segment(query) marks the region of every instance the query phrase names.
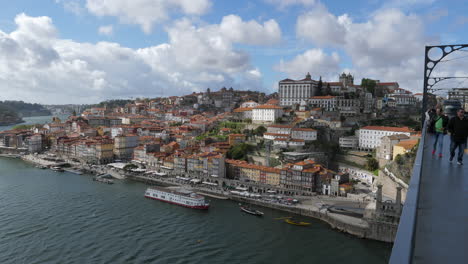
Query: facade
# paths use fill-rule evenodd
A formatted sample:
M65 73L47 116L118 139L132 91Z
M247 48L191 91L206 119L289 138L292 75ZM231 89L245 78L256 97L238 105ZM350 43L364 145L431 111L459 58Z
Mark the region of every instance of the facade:
M233 111L237 116L240 119L252 119L252 113L253 107L240 107L242 108L237 108Z
M264 104L266 105L261 105L254 108L253 107L252 114L252 122L255 123L273 123L277 120L276 119L281 117L282 116L284 112L282 107L274 105L268 105Z
M253 108L259 105L257 102L253 101L246 101L248 102L243 102L240 107L243 108Z
M340 137L339 140L339 144L340 148L349 149L354 149L358 147L359 139L357 136L349 136L345 137Z
M365 150L369 150L374 149L379 146L380 146L382 137L387 136L398 134L403 134L409 136L415 132L407 127L396 127L374 126L367 126L359 129L359 148Z
M306 79L298 80L285 79L279 82L279 91L278 91L280 103L281 106L290 106L294 104L299 104L303 101L305 101L309 98L317 94L317 87L318 81L312 80L310 74L308 73L305 78Z
M381 143L379 147L377 147L376 157L379 159L391 160L393 156L393 149L395 145L396 144L403 140L408 140L409 136L402 134L396 134L389 136L385 136L381 138Z
M247 163L246 161L234 160L226 159L226 165L227 177L231 179L242 180L246 180L258 183L271 185L275 187L279 187L280 183L280 169L264 166Z
M274 124L275 125L270 125L267 127L267 131L268 133L281 134L289 135L290 134L293 127L293 126L288 125L284 125Z
M393 158L394 160L397 155L403 155L408 152L409 152L417 145L419 141L416 139L410 139L412 140L408 140L402 141L397 144L393 147Z
M393 93L389 94L388 97L389 98L394 100L396 105L399 106L408 106L415 105L417 101L413 94L411 92L404 89L398 88L397 88L393 90Z
M43 136L40 134L34 134L27 138L27 142L28 148L29 153L38 153L42 151L43 149Z
M464 109L468 109L468 88L455 88L448 92L448 99L451 100L456 100L460 101Z
M291 138L294 139L298 139L306 141L312 141L317 140L317 130L310 128L293 128L291 134Z
M312 192L316 191L316 173L320 171L320 166L316 164L311 160L305 160L293 164L289 164L281 170L280 185L284 188L293 190L303 195L312 195Z
M337 104L338 100L336 96L332 96L328 95L329 96L314 96L309 98L309 102L312 107L319 107L325 110L326 111L333 111L337 109Z
M133 158L133 154L134 148L138 147L138 136L136 135L122 135L120 136L116 136L114 139L114 154L116 159L121 160L130 160Z

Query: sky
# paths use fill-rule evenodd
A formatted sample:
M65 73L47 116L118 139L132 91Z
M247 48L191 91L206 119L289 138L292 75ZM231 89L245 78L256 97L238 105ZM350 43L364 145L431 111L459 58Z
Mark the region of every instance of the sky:
M336 81L341 72L351 73L358 85L362 77L388 82L398 82L402 88L415 92L422 91L424 45L457 44L468 43L468 6L464 0L357 0L350 1L334 0L258 0L254 1L188 0L17 0L3 2L0 11L0 100L18 100L46 104L95 103L110 99L183 95L208 89L215 90L225 87L243 90L254 90L270 93L277 91L278 81L286 78L303 79L308 71L315 80ZM459 52L446 57L448 62L435 69L437 76L468 76L468 70L463 59L466 53ZM459 79L448 85L467 88L468 81Z

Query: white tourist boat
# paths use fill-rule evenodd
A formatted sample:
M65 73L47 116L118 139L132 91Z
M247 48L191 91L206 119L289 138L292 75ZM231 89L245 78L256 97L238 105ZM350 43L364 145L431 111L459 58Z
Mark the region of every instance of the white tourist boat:
M203 209L205 210L209 208L209 203L206 202L204 197L195 193L187 191L178 191L169 189L154 187L152 187L147 189L145 193L145 197L170 203L190 208L197 209Z

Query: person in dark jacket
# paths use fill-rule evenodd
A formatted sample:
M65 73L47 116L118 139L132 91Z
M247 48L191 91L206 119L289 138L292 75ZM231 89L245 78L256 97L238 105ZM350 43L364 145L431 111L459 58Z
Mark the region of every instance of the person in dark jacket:
M436 116L436 110L433 108L432 108L426 112L427 128L427 132L430 133L435 133L433 125L433 121Z
M468 135L468 119L464 116L465 112L464 109L459 109L456 116L449 120L448 129L451 135L450 156L450 161L451 163L455 155L455 149L458 148L457 165L463 165L463 158L464 150L466 147Z
M442 109L441 108L437 108L435 117L431 119L431 126L434 130L435 134L435 139L433 147L432 155L435 155L437 148L437 144L439 151L439 155L438 153L439 158L442 158L443 143L444 135L447 134L447 129L449 121L448 117L444 114Z

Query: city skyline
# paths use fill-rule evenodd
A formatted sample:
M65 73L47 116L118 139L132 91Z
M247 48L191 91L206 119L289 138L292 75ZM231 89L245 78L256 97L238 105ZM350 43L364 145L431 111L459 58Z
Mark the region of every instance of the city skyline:
M125 1L69 0L53 0L38 4L23 0L4 4L0 14L0 76L2 82L0 100L20 100L47 104L70 103L95 103L107 99L183 95L209 88L217 90L224 86L242 90L248 89L271 93L277 91L278 81L287 78L301 79L309 71L315 80L321 76L328 81L337 81L341 72L351 73L359 84L361 77L400 82L400 86L413 92L420 92L422 85L422 57L424 45L467 42L464 26L468 21L463 4L457 1L418 0L408 1L362 1L352 4L339 1L290 0L286 1L268 0L239 3L222 3L208 0L186 1L139 1L128 8ZM452 75L467 75L464 71L449 67L440 72ZM453 85L465 85L462 81Z

